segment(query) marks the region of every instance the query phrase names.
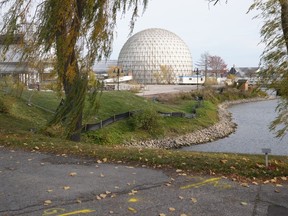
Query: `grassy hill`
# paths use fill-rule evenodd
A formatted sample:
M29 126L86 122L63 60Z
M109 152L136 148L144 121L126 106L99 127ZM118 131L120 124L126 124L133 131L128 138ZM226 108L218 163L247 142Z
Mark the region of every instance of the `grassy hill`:
M216 106L209 101L205 101L201 107L197 111L197 118L193 119L172 117L159 119L159 124L157 128L157 133L151 133L141 129L137 130L131 126L131 119L126 119L108 126L98 131L93 131L83 134L84 141L104 145L118 145L130 140L138 140L154 138L160 138L166 136L173 136L187 133L199 128L208 126L214 123L218 120ZM99 109L96 115L86 120L86 123L95 123L108 118L114 115L130 111L152 109L156 111L169 112L178 112L191 113L197 104L193 96L188 97L183 94L169 95L158 97L158 100L141 97L127 91L114 91L112 92L103 92L100 101ZM46 124L52 116L57 107L60 102L61 98L52 92L24 91L21 98L18 98L7 95L1 97L7 113L9 117L14 119L9 123L4 125L0 123L0 128L18 130L18 127L27 130L31 130L40 131ZM2 111L1 117L4 123L4 118L8 118L6 115L4 116ZM19 122L18 126L13 125Z

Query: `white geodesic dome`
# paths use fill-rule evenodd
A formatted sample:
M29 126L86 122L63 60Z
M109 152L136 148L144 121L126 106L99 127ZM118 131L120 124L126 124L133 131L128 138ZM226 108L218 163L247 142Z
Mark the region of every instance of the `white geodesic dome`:
M189 49L182 39L175 34L167 30L155 28L151 29L147 29L137 33L128 39L121 50L118 59L118 66L122 68L124 72L132 72L133 76L133 79L141 83L154 83L158 82L155 74L161 73L161 65L163 67L169 68L173 75L175 81L178 76L192 75L192 57Z

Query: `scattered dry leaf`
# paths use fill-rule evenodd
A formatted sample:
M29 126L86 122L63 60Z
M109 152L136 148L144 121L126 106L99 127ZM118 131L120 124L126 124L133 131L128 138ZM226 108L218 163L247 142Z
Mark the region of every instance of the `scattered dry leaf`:
M242 183L241 186L245 187L249 187L248 183Z
M185 198L181 196L180 197L179 195L179 199L182 200Z
M137 210L131 207L128 207L128 210L134 213L137 213Z
M195 198L191 198L191 200L193 203L197 203L197 199Z
M78 174L76 172L72 172L68 175L72 176L76 176Z
M99 196L104 199L105 198L107 197L107 194L100 194Z
M133 190L129 193L127 194L131 195L134 195L139 191Z
M70 188L70 186L64 186L63 189L65 190L69 190Z
M172 207L169 207L169 211L172 212L174 212L176 209Z
M241 205L245 206L249 204L246 202L241 202Z
M52 202L51 200L45 200L44 203L45 206L47 206L53 203Z
M281 180L286 181L287 181L287 177L281 177Z
M219 161L222 163L225 164L229 161L227 160L223 160L225 159Z
M265 166L266 165L256 163L256 166L259 168L264 168Z

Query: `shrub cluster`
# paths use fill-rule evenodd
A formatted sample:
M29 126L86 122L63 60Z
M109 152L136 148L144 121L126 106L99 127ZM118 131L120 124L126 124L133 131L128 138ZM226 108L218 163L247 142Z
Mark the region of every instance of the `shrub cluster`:
M130 123L134 130L135 130L139 129L144 130L151 134L161 134L161 121L162 117L158 114L156 110L151 107L148 108L142 111L136 112L138 113L133 114L132 118L130 119Z

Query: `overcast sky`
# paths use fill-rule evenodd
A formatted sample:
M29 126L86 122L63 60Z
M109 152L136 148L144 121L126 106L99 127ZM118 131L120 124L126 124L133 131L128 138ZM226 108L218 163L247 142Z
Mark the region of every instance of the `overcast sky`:
M134 29L133 34L148 28L162 28L170 31L178 35L188 46L192 55L194 65L200 58L201 54L207 51L212 55L216 55L222 57L230 69L234 63L236 67L249 67L258 66L260 56L263 50L263 45L259 45L260 41L260 31L261 25L260 20L251 19L255 16L255 12L247 14L250 5L252 4L253 0L229 0L227 5L224 0L220 4L215 6L211 5L209 7L207 1L203 0L150 0L146 12L138 18ZM114 40L113 51L110 59L117 59L120 51L122 47L129 37L129 15L127 15L119 21L117 25L117 34Z

